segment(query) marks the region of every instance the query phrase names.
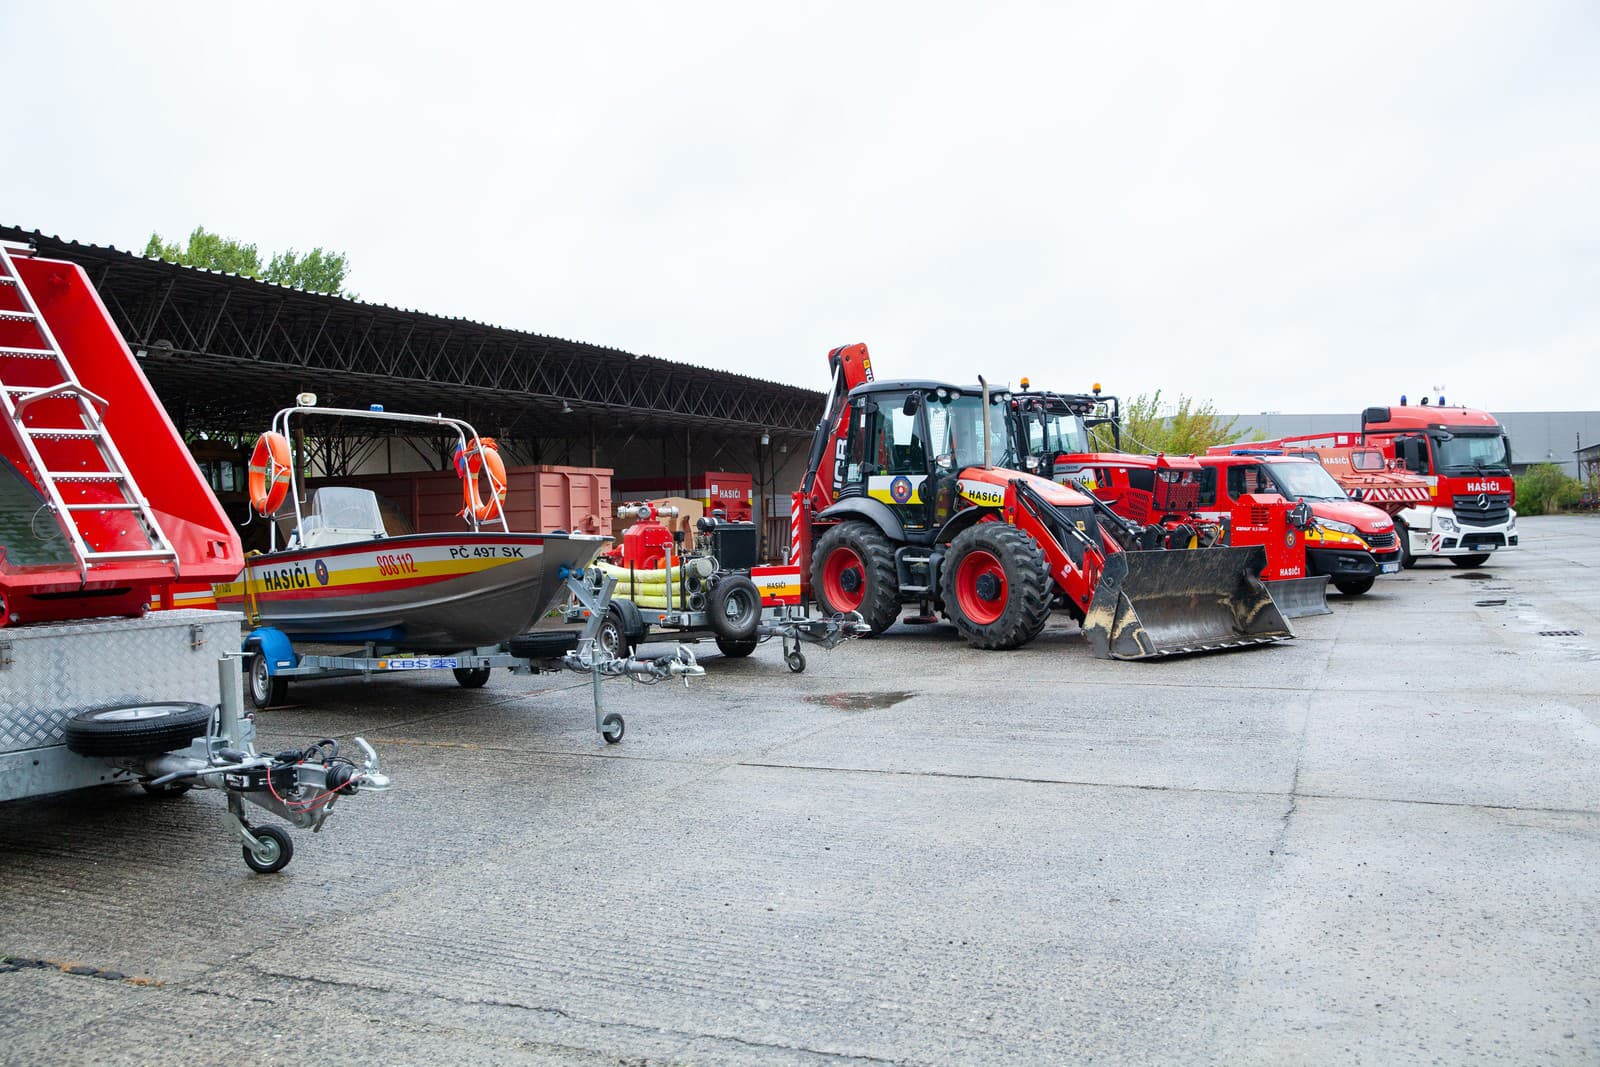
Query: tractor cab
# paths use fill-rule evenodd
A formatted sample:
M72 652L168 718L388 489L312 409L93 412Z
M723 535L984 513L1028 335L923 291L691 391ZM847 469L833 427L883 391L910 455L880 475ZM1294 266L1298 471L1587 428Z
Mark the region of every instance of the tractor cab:
M853 389L847 398L849 426L835 472L836 498L865 497L888 506L910 537L930 536L962 507L958 487L964 472L986 464L1008 470L1018 465L1010 449L1003 412L1008 394L991 391L989 417L986 421L982 388L925 381L870 382ZM985 425L989 444L985 450Z

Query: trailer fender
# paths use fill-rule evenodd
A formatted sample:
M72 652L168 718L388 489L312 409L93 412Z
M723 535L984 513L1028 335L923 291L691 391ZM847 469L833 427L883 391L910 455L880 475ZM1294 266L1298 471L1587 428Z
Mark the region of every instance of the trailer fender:
M243 648L246 653L261 653L266 661L269 675L275 675L279 669L296 666L299 662L289 637L276 627L260 627L251 631L244 640Z
M623 629L623 634L631 640L635 641L646 636L647 628L640 610L636 604L624 598L617 598L610 601L610 610L616 612Z
M908 538L900 520L888 506L879 501L861 497L854 497L841 500L831 505L816 516L817 521L834 522L853 517L861 517L871 522L893 541L921 540L921 538Z

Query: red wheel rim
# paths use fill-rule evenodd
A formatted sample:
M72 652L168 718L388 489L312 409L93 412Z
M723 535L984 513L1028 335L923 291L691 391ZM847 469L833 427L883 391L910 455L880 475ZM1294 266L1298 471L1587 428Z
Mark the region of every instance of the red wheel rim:
M823 576L823 594L834 611L853 611L859 608L865 597L865 568L859 555L852 548L841 546L831 552L824 563ZM845 575L852 572L855 576L856 589L852 592L844 587Z
M1004 569L999 559L987 550L976 549L964 557L959 564L956 579L956 594L963 616L974 625L988 625L998 620L1004 613L1008 598L1008 587ZM997 595L991 600L980 593L980 583L990 588L984 591L997 591ZM992 578L994 582L984 582L984 578Z

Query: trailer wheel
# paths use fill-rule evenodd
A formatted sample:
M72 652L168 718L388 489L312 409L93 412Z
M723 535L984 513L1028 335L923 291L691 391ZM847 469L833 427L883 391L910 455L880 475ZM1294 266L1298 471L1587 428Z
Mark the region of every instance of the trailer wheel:
M1396 534L1401 553L1401 563L1402 569L1411 569L1417 564L1417 558L1412 554L1410 546L1410 532L1404 522L1397 518L1394 521Z
M474 668L453 668L453 675L460 686L464 688L479 688L485 685L489 679L491 671L490 667L478 667Z
M715 639L718 649L726 656L730 658L740 658L749 656L755 649L759 642L754 637L747 640L729 640L720 636Z
M614 713L609 713L603 719L601 725L601 735L607 744L615 744L620 742L623 738L625 730L625 721L621 715Z
M1045 625L1050 609L1051 580L1043 552L1030 536L1015 527L997 522L980 522L955 536L941 571L944 601L958 630L974 648L996 650L1016 648L1035 638Z
M270 675L266 655L258 651L251 658L249 669L249 696L254 707L263 710L271 706L285 704L288 685L288 678Z
M598 632L597 641L602 651L613 658L626 658L632 654L633 644L629 638L619 610L614 607L609 610Z
M245 863L254 871L265 874L276 873L288 864L293 856L293 841L288 832L275 825L248 828L260 845L259 852L248 844L242 845L242 852Z
M717 638L720 648L725 640L731 645L741 646L748 642L753 651L761 613L760 590L748 576L741 574L729 574L722 577L711 589L707 609L709 624Z
M1339 592L1348 596L1359 596L1369 591L1374 583L1374 577L1370 576L1362 578L1353 578L1337 580L1333 583Z
M1448 557L1453 565L1459 568L1467 569L1480 567L1490 559L1490 554L1473 554Z
M824 614L829 615L858 611L874 637L889 628L899 617L899 592L897 575L891 543L875 526L860 520L837 525L819 539L812 563L812 587Z
M193 739L206 734L213 710L209 705L184 702L149 702L127 704L78 712L64 723L65 742L69 750L79 755L94 757L113 757L155 755L188 747Z
M796 649L786 655L785 660L787 666L790 671L794 673L803 673L806 668L806 658L800 650Z

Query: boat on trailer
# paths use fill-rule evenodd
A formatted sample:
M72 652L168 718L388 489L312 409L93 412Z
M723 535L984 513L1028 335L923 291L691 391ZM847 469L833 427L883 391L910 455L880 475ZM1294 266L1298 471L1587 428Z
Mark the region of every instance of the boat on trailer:
M375 649L444 654L500 644L531 628L566 592L565 577L586 567L609 539L599 535L511 531L504 515L505 476L492 442L460 419L369 410L322 408L304 405L279 411L252 464L252 504L269 517L280 513L292 522L280 548L278 524L272 525L272 551L249 558L237 579L214 586L218 607L241 610L255 627L271 627L295 641L367 644ZM303 502L300 473L286 452L297 424L311 417L381 420L456 437L455 463L464 480L464 527L460 532L388 535L375 493L361 488L324 486ZM488 477L488 491L478 489L481 477Z

